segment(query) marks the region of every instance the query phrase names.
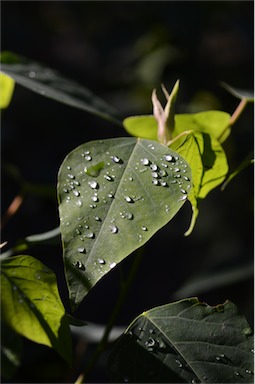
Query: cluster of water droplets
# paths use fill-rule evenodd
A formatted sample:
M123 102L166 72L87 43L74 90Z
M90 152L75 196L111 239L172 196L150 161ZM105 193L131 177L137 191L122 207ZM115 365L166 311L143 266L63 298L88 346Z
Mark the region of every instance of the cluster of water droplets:
M116 153L105 152L100 159L98 151L93 156L93 149L82 149L76 152L75 156L80 156L81 160L68 165L68 159L63 165L64 181L62 185L61 201L82 211L79 218L64 213L61 218L61 225L70 228L66 230L74 233L75 244L81 243L77 248L76 254L72 251L71 264L81 271L85 271L87 258L99 233L104 225L104 233L109 233L109 236L117 236L127 228L126 222L136 219L136 203L144 201L144 197L133 193L136 189L132 185L134 180L139 173L146 172L146 180L150 180L155 187L167 188L173 183L179 186L179 201L187 199L188 190L191 186L189 178L186 174L186 164L176 156L171 156L170 154L162 155L157 162L148 157L141 157L130 171L126 171L127 162ZM135 235L138 242L145 241L149 236L150 229L149 225L140 221L138 229L133 225L128 227L131 232L135 228ZM121 201L119 213L111 217L108 213L109 208L116 198ZM106 271L106 267L112 268L117 264L106 262L102 263L100 258L94 262ZM172 212L168 204L164 208L166 213ZM115 181L120 179L125 172L126 177L121 179L121 186ZM154 145L148 144L149 149L154 151ZM75 223L71 218L75 217Z

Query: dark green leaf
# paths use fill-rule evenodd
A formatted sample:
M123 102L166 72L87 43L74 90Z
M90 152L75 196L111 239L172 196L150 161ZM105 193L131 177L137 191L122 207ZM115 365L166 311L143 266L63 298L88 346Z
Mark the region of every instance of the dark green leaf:
M3 322L1 324L1 376L2 376L8 379L12 377L15 372L20 365L21 361L22 343L22 337L11 329Z
M4 60L2 59L1 71L15 80L16 83L25 87L41 95L76 108L86 111L111 121L121 126L121 122L115 118L116 112L113 108L86 88L75 82L67 79L58 74L56 71L46 67L36 62L33 62L18 56L15 57L19 59L19 63L10 63L4 64Z
M196 298L190 298L155 308L145 312L134 320L116 344L109 359L109 368L112 378L117 382L158 382L179 383L183 382L198 383L253 383L253 333L245 318L241 315L235 305L230 302L213 307L201 302Z
M1 305L2 315L6 323L18 333L35 342L46 345L55 349L64 359L70 363L71 357L71 339L68 321L64 307L59 296L55 274L46 267L38 260L30 256L23 255L5 259L1 264Z
M127 256L147 242L152 236L156 232L173 218L185 201L191 188L191 175L189 166L184 160L169 148L155 141L144 140L132 138L119 138L86 143L78 147L67 156L60 168L58 180L58 192L59 200L60 224L64 253L64 258L70 292L70 297L73 307L77 306L92 287L107 273Z

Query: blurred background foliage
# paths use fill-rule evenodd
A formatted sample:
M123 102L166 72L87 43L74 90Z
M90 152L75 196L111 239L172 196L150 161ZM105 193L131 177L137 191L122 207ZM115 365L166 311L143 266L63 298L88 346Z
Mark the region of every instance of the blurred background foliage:
M144 1L138 2L110 1L61 1L29 2L1 1L2 51L8 50L56 69L65 76L82 84L113 106L121 119L134 114L148 114L152 112L151 97L152 89L163 83L170 92L177 78L181 80L176 113L196 112L216 108L232 114L239 101L220 86L221 80L237 88L252 90L254 82L253 1L202 2L188 1ZM119 317L119 324L125 325L142 311L183 297L196 295L213 306L230 298L253 324L253 171L251 166L233 180L223 193L218 189L212 192L201 205L200 215L194 231L189 238L182 237L188 227L191 214L189 204L185 206L172 222L159 232L146 246L143 260L125 305ZM99 138L107 138L127 135L123 129L97 117L42 97L16 84L13 99L9 108L2 113L2 241L7 241L6 251L28 235L48 231L58 226L56 183L58 169L67 153L82 143ZM61 382L70 380L66 369L54 352L41 347L34 352L34 346L27 342L28 352L16 376L19 382ZM118 293L120 268L97 285L83 302L76 315L86 320L104 324L109 317ZM229 161L230 171L234 170L253 148L253 105L250 103L234 127L232 135L224 145ZM67 293L64 280L60 243L53 245L36 246L25 252L40 259L57 273L61 294L68 310ZM7 209L15 198L23 194L16 214L11 217L6 216ZM91 380L107 382L106 376L99 368ZM130 259L122 264L122 272L128 270ZM79 341L75 350L82 350L87 348ZM190 281L194 288L185 288ZM48 368L42 371L42 363Z

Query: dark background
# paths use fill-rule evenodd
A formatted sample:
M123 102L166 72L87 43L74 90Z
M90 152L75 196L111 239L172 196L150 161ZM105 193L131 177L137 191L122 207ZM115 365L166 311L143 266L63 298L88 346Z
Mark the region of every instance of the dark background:
M252 1L193 2L155 1L75 2L69 1L25 2L1 1L2 51L8 50L44 64L85 86L113 106L121 119L130 115L152 113L151 92L163 82L169 91L178 77L181 81L177 104L177 113L194 112L211 109L220 109L232 114L239 101L220 86L220 80L240 89L253 90L253 46L254 11ZM214 306L228 299L234 302L253 325L253 171L251 166L238 176L223 193L218 187L202 202L199 218L193 233L187 239L183 235L189 225L191 210L188 202L177 216L149 242L132 288L117 323L125 325L146 309L182 298L176 293L190 278L218 273L250 265L250 273L228 284L214 288L210 285L202 292L194 290L185 296L196 296ZM46 187L46 193L29 193L16 215L5 224L2 231L2 241L8 241L7 250L26 236L55 228L59 224L55 188L58 169L67 153L82 143L99 138L107 138L127 135L123 129L97 117L42 97L16 84L13 100L9 108L2 112L2 216L20 189L20 184L13 178L10 168L18 171L26 181ZM55 382L68 380L68 370L53 351L37 346L38 355L34 354L34 344L26 342L27 354L13 382ZM75 315L85 320L105 324L111 313L119 290L119 269L115 270L95 287L82 304ZM233 128L233 134L224 145L232 172L253 148L253 105L250 104ZM68 310L60 245L45 246L28 249L27 253L39 258L57 273L61 294ZM105 373L98 368L91 381L107 381ZM123 261L123 270L129 270L130 259ZM40 364L45 364L43 371Z

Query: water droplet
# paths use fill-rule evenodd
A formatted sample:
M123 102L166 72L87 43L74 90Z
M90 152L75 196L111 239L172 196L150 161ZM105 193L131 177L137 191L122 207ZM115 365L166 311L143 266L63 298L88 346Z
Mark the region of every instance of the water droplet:
M75 176L72 174L68 174L67 176L71 179L75 179Z
M97 177L99 174L101 170L104 166L104 162L100 162L94 165L89 166L91 167L86 167L84 168L84 172L90 176L95 177Z
M80 247L76 250L80 253L85 253L85 248L84 247Z
M115 163L123 163L123 162L118 156L114 155L115 156L111 156L112 161Z
M234 373L236 376L240 376L240 373L238 371L234 371Z
M148 230L147 227L143 226L141 228L143 231L147 231Z
M124 199L129 203L133 203L134 202L132 198L128 196L124 196Z
M88 232L85 236L86 238L90 238L91 239L95 238L95 234L92 232Z
M182 194L187 194L187 191L183 189L180 189L180 192L184 193Z
M163 340L160 340L159 343L159 348L163 349L164 347L165 349L166 345Z
M145 346L149 347L153 347L155 345L155 341L154 338L150 337L145 343Z
M85 270L86 269L84 265L81 261L78 260L72 264L77 268L81 270Z
M93 181L89 181L88 183L91 188L93 189L97 189L99 187L97 182L94 180Z
M152 182L153 185L159 185L159 181L157 179L153 179Z
M191 180L186 176L183 176L183 179L187 181Z
M111 193L110 192L107 196L110 198L114 198L114 195Z
M83 204L82 200L80 199L76 201L76 205L79 207L81 207Z
M253 374L253 372L251 370L247 369L246 368L245 373L249 374Z
M169 154L168 154L164 156L164 159L169 162L173 161L173 157Z
M162 177L166 176L167 174L165 170L159 170L159 175Z
M92 201L97 202L98 202L99 198L98 200L98 197L95 195L91 197Z
M109 181L113 181L113 178L109 175L104 175L104 178Z
M77 235L80 235L81 233L79 229L76 229L75 231Z
M105 260L101 258L99 258L98 261L98 263L102 265L105 264Z
M129 179L129 181L133 181L133 178L131 176L127 179Z
M179 201L183 201L187 199L187 195L184 195L180 197L179 200Z
M180 172L180 169L177 167L176 166L173 170L173 172Z
M36 77L36 73L33 71L29 71L28 76L31 78L35 78Z
M151 334L155 333L153 329L149 329L148 333L149 332Z
M149 159L145 158L141 159L141 164L144 165L149 165L150 163Z
M68 193L68 189L67 188L63 188L63 192L66 193Z
M180 367L180 369L183 365L179 360L175 360L176 364L177 362L178 367Z
M196 384L196 380L194 379L192 379L191 382L191 384Z
M157 172L152 172L151 175L153 178L158 178L159 176Z
M166 204L165 209L165 210L167 214L170 210L169 206L167 205Z
M77 198L80 194L80 192L76 190L73 190L73 193Z
M95 216L94 219L97 221L101 221L100 217L99 216Z
M153 162L150 166L150 167L153 171L157 171L158 168L156 164L154 163Z
M110 226L110 229L111 233L115 234L118 233L118 229L115 225L111 225L113 226Z
M116 266L116 262L112 262L110 265L110 267L111 269L115 267Z
M172 176L175 178L181 178L181 175L180 174L176 174Z
M160 185L164 187L167 187L168 186L166 182L162 180L160 180Z

